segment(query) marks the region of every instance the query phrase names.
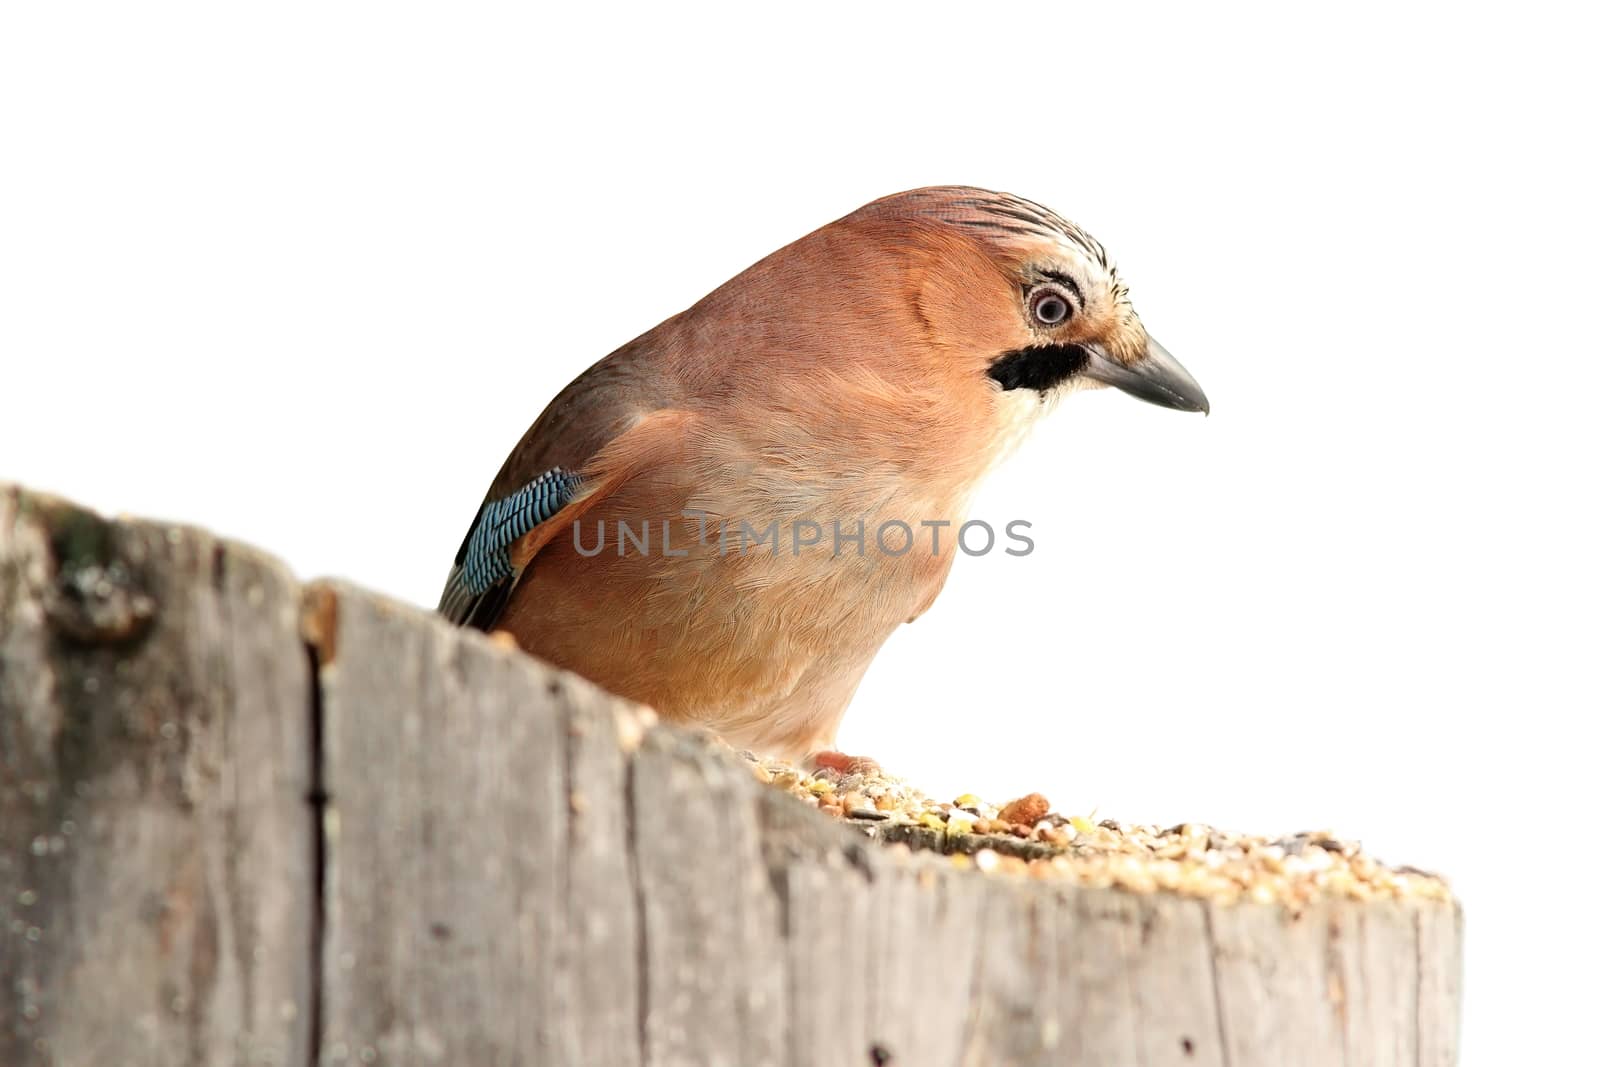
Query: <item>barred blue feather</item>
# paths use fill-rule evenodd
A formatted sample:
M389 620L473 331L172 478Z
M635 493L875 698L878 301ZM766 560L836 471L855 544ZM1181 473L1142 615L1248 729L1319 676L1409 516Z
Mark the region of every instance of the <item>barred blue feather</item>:
M549 470L511 495L485 504L469 539L460 565L462 584L471 595L478 597L495 585L512 576L513 571L509 551L511 544L539 524L545 522L569 502L576 493L580 481L576 475L557 467Z

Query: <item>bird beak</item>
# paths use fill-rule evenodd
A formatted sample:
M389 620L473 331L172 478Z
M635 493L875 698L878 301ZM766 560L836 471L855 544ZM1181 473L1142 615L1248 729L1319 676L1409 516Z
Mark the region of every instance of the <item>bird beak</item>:
M1161 406L1184 411L1198 411L1209 414L1209 402L1200 386L1178 361L1152 338L1147 338L1147 347L1143 356L1129 366L1120 362L1095 345L1082 345L1089 354L1089 362L1082 372L1086 377L1117 388L1135 397Z

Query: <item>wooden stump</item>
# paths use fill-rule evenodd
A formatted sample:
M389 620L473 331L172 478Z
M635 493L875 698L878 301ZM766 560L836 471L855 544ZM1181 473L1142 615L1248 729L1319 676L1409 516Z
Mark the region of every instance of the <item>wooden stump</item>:
M301 587L272 559L194 530L100 519L62 503L0 486L0 1064L345 1064L802 1065L1215 1064L1454 1064L1462 928L1453 902L1320 900L1299 911L958 871L947 858L884 847L760 784L718 744L651 724L636 708L490 640L341 584Z

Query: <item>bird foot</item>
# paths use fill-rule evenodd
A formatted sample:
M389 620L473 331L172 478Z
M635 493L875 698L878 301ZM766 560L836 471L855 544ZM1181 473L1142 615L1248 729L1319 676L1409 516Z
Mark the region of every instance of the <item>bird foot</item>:
M882 776L882 768L875 760L865 757L854 757L838 751L824 750L810 754L805 761L806 768L813 772L826 769L834 771L842 776L857 775L877 777Z

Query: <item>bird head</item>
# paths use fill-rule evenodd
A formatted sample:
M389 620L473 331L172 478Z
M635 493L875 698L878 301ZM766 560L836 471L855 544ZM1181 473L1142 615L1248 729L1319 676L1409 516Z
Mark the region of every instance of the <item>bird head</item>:
M1104 247L1082 229L1038 204L1014 196L965 187L935 187L898 194L869 204L843 222L856 222L899 247L910 272L912 308L931 342L962 362L968 375L982 377L1004 392L1049 399L1069 391L1110 386L1155 404L1184 411L1210 412L1203 389L1180 363L1146 332Z

